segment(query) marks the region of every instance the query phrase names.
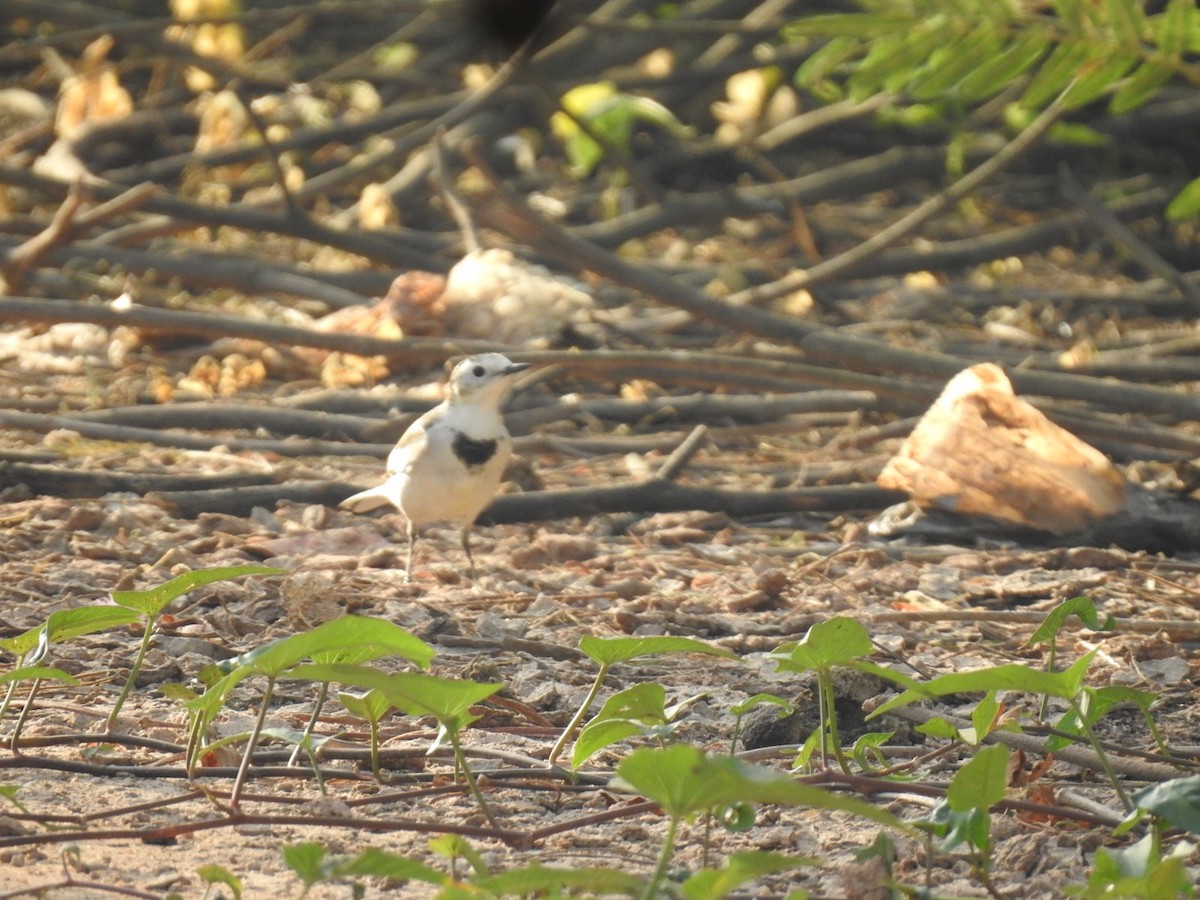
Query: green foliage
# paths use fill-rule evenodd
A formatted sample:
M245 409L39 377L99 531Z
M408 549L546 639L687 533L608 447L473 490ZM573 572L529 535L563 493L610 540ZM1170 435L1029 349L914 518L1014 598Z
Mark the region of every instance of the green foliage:
M1020 105L1038 110L1060 95L1071 109L1108 96L1110 110L1118 115L1142 105L1173 79L1195 82L1197 75L1184 56L1200 49L1200 32L1194 0L1170 0L1161 12L1146 16L1138 0L1107 0L1103 3L1054 0L1050 14L1026 4L970 0L951 4L938 0L915 0L902 4L878 0L857 0L862 12L807 15L785 26L784 38L793 43L813 43L817 48L795 75L798 84L823 98L848 97L859 100L884 91L917 102L936 103L946 110L968 108L1021 84Z
M663 741L669 738L675 729L679 717L684 709L705 695L696 695L669 707L665 705L665 688L654 682L643 682L610 696L597 714L581 731L573 751L572 765L575 769L600 749L637 734Z
M224 867L216 864L204 864L197 869L197 874L203 882L210 886L217 885L223 885L229 889L233 896L234 900L241 900L243 888L242 880Z
M696 653L736 660L737 656L729 651L691 638L663 636L640 638L621 637L604 639L585 634L580 640L579 649L600 666L596 677L587 695L551 750L548 762L554 763L580 726L600 691L610 667L615 664L639 658L659 656L674 653ZM581 755L576 752L575 757L581 762L592 753Z
M560 101L562 110L553 114L550 124L552 132L563 145L574 177L582 178L592 173L606 155L606 145L626 155L630 152L634 126L639 120L655 124L679 134L688 134L687 130L666 107L652 99L621 92L610 81L577 86L564 94Z
M1200 836L1200 774L1187 777L1175 779L1146 788L1133 794L1132 799L1138 808L1151 813L1174 826Z
M930 817L915 823L930 834L939 838L943 850L951 850L965 843L974 853L973 863L985 876L990 868L992 844L990 836L990 807L1004 798L1009 779L1010 750L1001 745L993 745L979 750L957 771L948 788L946 799L936 807Z
M144 620L143 637L125 683L108 717L107 726L110 732L115 729L120 711L136 683L157 626L158 618L168 605L198 587L247 575L273 575L287 573L285 569L255 565L244 565L194 570L183 574L155 588L113 592L112 599L118 606L138 613Z
M795 707L792 703L772 694L764 693L757 693L746 700L730 708L730 712L735 716L735 720L730 741L730 754L736 753L737 743L740 737L742 721L745 715L753 709L760 705L769 704L779 707L778 717L782 719L795 713Z
M1185 844L1178 845L1172 853L1164 855L1158 831L1152 831L1131 846L1116 851L1101 847L1096 854L1094 867L1085 886L1068 889L1069 895L1092 900L1178 900L1196 897L1196 890L1185 864L1185 857L1191 854L1193 848Z
M1083 685L1083 678L1095 653L1091 651L1064 672L1045 672L1024 665L1010 664L939 676L905 691L875 709L867 718L874 718L898 707L926 698L978 691L1003 690L1022 691L1033 694L1047 694L1054 697L1072 699L1079 695Z
M685 900L718 900L727 896L743 884L764 875L785 871L807 865L814 866L822 865L819 860L806 857L794 857L770 852L758 851L731 854L722 867L717 869L705 869L690 876L679 888Z
M817 678L820 727L807 741L796 762L797 766L807 765L813 752L819 748L823 756L831 750L843 771L848 773L850 769L841 745L836 713L833 671L836 666L845 666L905 684L916 684L905 676L863 659L875 649L865 628L857 621L849 617L839 616L814 624L800 641L782 645L770 654L780 671L813 672Z
M657 803L668 817L678 820L689 820L716 807L744 802L782 804L843 811L892 827L904 827L898 819L880 808L853 797L837 794L799 782L777 770L746 763L726 755L710 755L689 744L676 744L663 748L645 748L633 751L618 765L613 787L635 792Z

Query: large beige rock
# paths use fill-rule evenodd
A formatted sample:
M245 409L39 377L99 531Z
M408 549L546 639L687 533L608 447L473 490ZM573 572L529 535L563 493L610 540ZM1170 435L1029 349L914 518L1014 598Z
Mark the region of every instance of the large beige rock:
M1126 481L1103 454L1054 423L1027 402L1016 396L1002 369L992 364L979 364L960 373L952 379L878 478L880 486L907 492L920 508L947 510L966 516L979 515L1058 534L1077 531L1121 509L1126 499Z

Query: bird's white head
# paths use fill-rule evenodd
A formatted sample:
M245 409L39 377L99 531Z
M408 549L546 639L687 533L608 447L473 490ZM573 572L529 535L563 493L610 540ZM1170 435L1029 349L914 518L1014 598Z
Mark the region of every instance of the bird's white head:
M451 401L485 402L489 400L498 404L513 375L530 367L528 363L515 363L500 353L488 353L465 358L452 369L449 381L449 393Z

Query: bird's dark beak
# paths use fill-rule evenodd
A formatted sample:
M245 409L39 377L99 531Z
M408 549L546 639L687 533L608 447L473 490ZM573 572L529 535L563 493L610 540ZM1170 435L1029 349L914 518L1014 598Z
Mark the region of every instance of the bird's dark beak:
M531 367L531 363L510 363L504 370L503 375L512 375L525 370Z

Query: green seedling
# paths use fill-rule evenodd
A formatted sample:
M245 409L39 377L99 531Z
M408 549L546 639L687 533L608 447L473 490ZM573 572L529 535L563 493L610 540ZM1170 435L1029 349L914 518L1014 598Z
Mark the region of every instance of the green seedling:
M1083 680L1095 654L1094 650L1082 657L1068 669L1057 672L1040 671L1023 665L1011 664L940 676L911 688L874 710L868 719L921 698L979 691L1010 690L1055 697L1065 700L1071 705L1071 719L1066 725L1075 726L1099 758L1107 777L1127 811L1133 809L1132 804L1092 726L1098 715L1089 715L1088 708L1095 709L1094 690L1085 686Z
M448 889L439 894L438 900L457 900L461 898L542 897L566 898L578 896L595 897L611 895L637 896L646 886L643 878L614 869L599 867L589 867L570 869L533 864L491 876L474 879L466 890L459 891Z
M656 803L667 817L668 825L655 870L642 896L643 900L657 897L666 877L680 824L719 808L748 803L773 803L845 811L894 828L906 827L896 817L861 800L800 783L775 770L745 763L726 755L708 755L688 744L676 744L663 748L644 748L632 752L618 766L611 787L639 794Z
M379 726L382 719L393 707L383 692L377 689L359 695L340 691L337 698L349 712L367 722L370 734L370 758L372 772L376 779L381 778L379 755Z
M1057 670L1057 641L1058 635L1070 617L1075 616L1088 628L1098 631L1113 631L1116 623L1112 616L1107 616L1102 622L1093 601L1086 597L1080 596L1062 602L1048 613L1041 624L1026 642L1027 647L1048 644L1046 670L1052 672ZM1049 696L1043 698L1038 717L1044 720L1048 715Z
M826 751L831 748L842 771L849 774L850 766L841 745L834 697L833 670L840 666L850 667L915 687L916 683L898 673L864 659L875 649L865 628L854 619L839 616L813 625L800 641L782 645L769 655L777 662L778 671L813 672L817 677L820 726L807 742L801 758L805 761L815 747L821 748L823 764L827 764Z
M943 850L951 850L964 843L971 849L972 865L981 881L989 884L992 846L989 809L1004 798L1009 780L1009 750L1002 745L993 745L981 749L956 773L947 790L947 797L933 812L930 818L917 823L918 827L939 838Z
M629 153L635 123L639 121L651 122L677 134L691 133L665 106L651 99L620 92L611 81L581 85L570 90L561 99L561 110L552 115L551 130L563 145L574 177L586 178L606 156L606 145L625 155Z
M778 718L783 719L795 713L795 705L773 694L765 693L758 693L744 701L731 707L729 712L735 716L735 720L730 745L730 756L737 753L737 743L740 738L742 721L745 715L759 705L768 704L779 707Z
M1181 900L1197 897L1196 888L1186 866L1186 860L1195 850L1194 846L1182 843L1175 846L1171 853L1164 854L1158 829L1153 829L1128 848L1113 850L1103 847L1097 850L1094 866L1086 885L1070 887L1066 893L1070 896L1093 900Z
M247 739L247 745L231 792L230 807L236 813L251 760L264 725L276 682L282 677L324 681L311 673L312 668L325 664L309 664L309 675L295 675L304 661L324 653L355 652L378 655L384 653L397 655L421 667L427 667L435 653L430 646L398 626L384 620L355 616L345 616L301 633L277 640L242 655L207 668L200 675L208 686L204 694L188 702L188 706L195 714L192 721L193 730L189 742L188 766L194 766L199 757L204 732L224 703L233 687L243 679L252 675L265 678L266 682L256 722Z
M728 896L741 886L762 876L790 870L804 866L820 866L822 861L809 857L796 857L764 851L732 853L721 868L703 870L688 877L680 886L680 892L686 900L719 900ZM798 900L807 894L790 895Z
M886 766L887 761L880 749L894 736L894 732L872 732L861 735L855 742L851 750L851 756L859 767L864 771L870 773Z
M572 765L575 769L600 749L638 734L656 740L661 747L676 729L680 715L687 707L703 698L705 694L694 695L669 707L665 706L665 689L656 682L638 684L610 696L597 714L582 730L573 750Z
M118 606L136 612L144 621L143 636L126 681L120 692L106 723L106 731L110 733L115 730L119 713L135 684L157 628L159 619L166 607L198 587L249 575L268 575L285 574L287 570L279 568L253 565L193 570L154 588L143 590L114 591L111 598Z
M935 717L916 727L916 731L928 736L955 741L974 747L980 746L985 738L997 728L1001 709L996 690L990 690L977 704L971 715L971 727L959 728L942 717Z
M52 645L65 642L81 636L132 624L137 618L132 610L105 604L56 611L49 616L44 624L11 639L8 644L0 644L5 649L9 649L18 654L19 664L22 669L26 662L35 665L44 661L48 656ZM20 734L32 708L34 700L44 677L34 677L21 712L18 717L10 741L10 750L18 752ZM9 693L0 711L6 708L18 681L10 682ZM50 676L57 680L63 680L57 676Z
M550 751L548 762L553 765L575 733L586 716L597 696L612 665L644 657L660 656L672 653L699 653L730 659L737 659L736 655L724 649L690 638L662 636L639 638L614 638L604 639L585 634L580 640L579 649L600 666L596 678L581 705Z
M206 864L199 867L196 871L201 880L207 885L204 897L207 898L215 886L222 885L227 888L233 896L233 900L241 900L243 889L242 880L222 866L215 864Z
M461 742L461 732L480 717L470 712L471 708L502 688L501 683L483 683L441 678L422 673L385 673L370 667L346 664L315 663L296 666L286 677L304 680L332 682L379 691L387 702L409 715L433 717L439 723L439 734L431 751L447 740L451 745L457 768L463 777L471 794L490 823L499 828L468 764Z
M392 653L385 645L369 644L358 644L333 648L314 652L311 660L316 663L364 664ZM313 735L329 693L330 683L322 681L317 699L305 730L306 735ZM302 748L302 742L298 742L288 765L295 765ZM428 663L419 666L427 669Z
M1132 794L1132 800L1139 811L1150 813L1167 823L1196 835L1200 835L1200 774L1163 782ZM1123 833L1136 822L1136 814L1118 829L1118 833Z
M462 835L444 834L430 840L428 845L431 851L450 861L452 878L459 879L458 864L460 859L467 862L476 876L481 878L490 876L491 872L482 855Z
M285 864L300 878L304 886L299 897L304 898L315 885L332 878L332 867L325 863L327 852L326 847L314 842L304 842L304 843L282 846L281 851Z

